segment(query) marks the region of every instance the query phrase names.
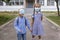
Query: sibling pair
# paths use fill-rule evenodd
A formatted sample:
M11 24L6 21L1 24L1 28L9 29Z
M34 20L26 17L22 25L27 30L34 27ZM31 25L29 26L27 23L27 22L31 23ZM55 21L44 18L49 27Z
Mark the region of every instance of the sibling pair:
M17 35L18 40L22 40L20 39L25 40L26 40L26 27L28 27L28 28L31 32L32 36L32 40L35 40L35 36L38 35L39 40L41 40L41 37L44 33L42 22L43 16L40 10L41 10L39 5L34 5L37 7L34 7L35 11L34 12L36 13L33 13L32 18L31 26L30 28L30 23L26 17L24 17L25 10L23 8L19 10L19 16L17 17L16 18L14 22L14 28L16 29Z

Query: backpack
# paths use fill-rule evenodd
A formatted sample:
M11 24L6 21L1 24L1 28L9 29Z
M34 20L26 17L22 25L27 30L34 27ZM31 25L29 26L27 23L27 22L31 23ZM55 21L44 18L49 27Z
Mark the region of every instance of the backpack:
M19 23L19 16L17 20L17 26ZM26 18L24 16L25 22L25 26L26 24Z

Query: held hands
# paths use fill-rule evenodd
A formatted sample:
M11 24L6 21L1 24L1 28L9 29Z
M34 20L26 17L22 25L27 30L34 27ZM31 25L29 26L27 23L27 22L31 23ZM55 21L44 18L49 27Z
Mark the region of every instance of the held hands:
M30 29L30 32L32 32L32 26Z
M32 32L32 30L29 31Z

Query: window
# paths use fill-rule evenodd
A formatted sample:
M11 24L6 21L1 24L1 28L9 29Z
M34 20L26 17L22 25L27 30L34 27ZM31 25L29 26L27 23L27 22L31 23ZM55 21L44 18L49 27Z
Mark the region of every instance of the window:
M47 6L54 6L54 4L55 0L47 0Z
M44 0L39 0L39 2L43 7L44 5Z
M20 0L20 5L23 5L24 4L24 0Z
M9 4L11 5L15 5L15 0L10 0Z
M23 5L24 1L25 0L10 0L9 4L12 5Z
M58 0L58 4L60 7L60 0Z
M5 2L7 6L8 5L12 5L10 6L15 5L23 5L24 4L24 0L10 0L9 2ZM3 1L1 0L0 1L0 5L3 5Z
M19 5L19 0L15 0L15 5Z
M3 6L3 2L0 0L0 6Z

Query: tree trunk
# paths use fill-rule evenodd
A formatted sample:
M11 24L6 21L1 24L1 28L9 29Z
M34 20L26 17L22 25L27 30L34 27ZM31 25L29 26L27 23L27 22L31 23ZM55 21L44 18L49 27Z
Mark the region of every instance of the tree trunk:
M59 11L58 1L57 3L56 1L57 10L58 16L60 16Z

